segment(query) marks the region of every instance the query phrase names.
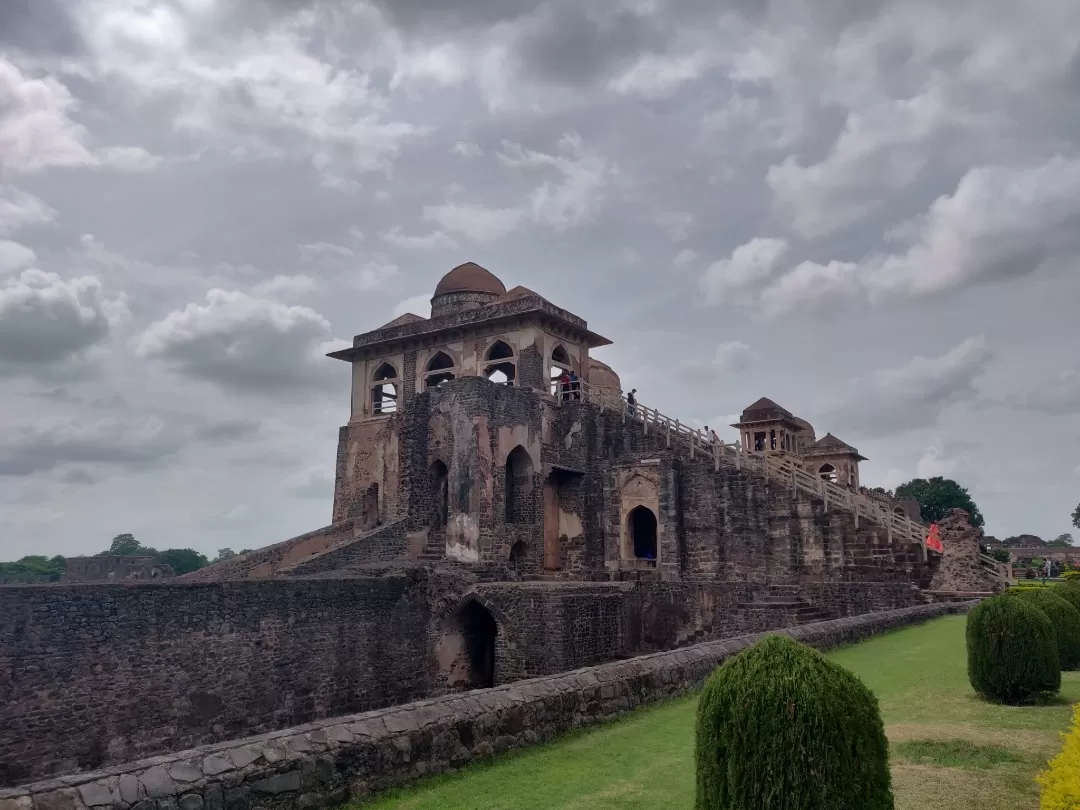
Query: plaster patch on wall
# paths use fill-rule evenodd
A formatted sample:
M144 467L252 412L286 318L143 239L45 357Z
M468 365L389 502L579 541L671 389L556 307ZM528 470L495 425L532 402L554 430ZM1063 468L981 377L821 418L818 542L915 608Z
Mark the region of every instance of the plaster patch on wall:
M584 532L582 521L578 515L574 513L565 511L560 508L559 513L559 535L568 539L572 539L582 536Z
M582 431L582 426L580 422L574 422L571 426L564 440L565 448L569 451L572 445L574 436Z
M478 521L472 516L465 513L456 513L451 520L454 531L447 533L446 554L448 558L464 562L479 562L480 558L478 544L480 531Z

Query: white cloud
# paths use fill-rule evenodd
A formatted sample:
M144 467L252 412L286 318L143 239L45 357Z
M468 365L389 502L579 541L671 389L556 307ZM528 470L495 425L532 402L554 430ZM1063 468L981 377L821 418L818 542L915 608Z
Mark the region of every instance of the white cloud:
M476 242L485 243L497 241L516 230L523 222L524 212L517 208L492 208L477 204L449 202L438 205L425 206L423 213L424 219L437 223L445 231L461 235Z
M682 267L694 261L699 255L696 251L689 249L683 249L673 258L673 263L678 267Z
M688 212L659 212L656 216L658 223L663 231L675 242L685 241L689 235L689 230L694 223L694 216Z
M938 476L949 477L954 474L958 466L957 461L952 458L946 458L942 449L936 446L930 446L925 448L916 465L915 477L928 479Z
M825 265L805 260L772 283L761 292L760 299L761 310L764 317L775 318L797 312L808 314L824 314L830 312L844 301L850 301L859 295L860 289L856 264L832 261Z
M6 57L0 55L0 171L33 172L50 166L65 167L93 165L96 161L84 144L87 134L84 127L68 118L77 103L63 83L52 77L30 78Z
M534 220L560 230L579 225L593 216L604 197L608 186L619 172L606 158L585 148L582 139L577 134L569 133L559 138L557 154L548 154L526 149L518 144L505 142L498 158L504 165L517 168L552 168L559 176L558 181L546 181L534 189L529 197Z
M26 267L33 263L36 259L35 252L22 244L8 240L0 239L0 274L6 273Z
M309 38L326 19L319 9L284 18L261 30L251 28L229 39L215 31L213 16L182 12L160 3L118 6L99 0L87 0L78 11L96 72L105 80L122 83L146 97L181 97L185 100L175 125L200 137L206 146L216 146L235 158L278 159L287 153L284 144L296 149L296 136L325 183L340 190L355 191L355 182L347 173L383 170L391 165L405 143L428 134L427 128L390 117L385 98L362 66L325 61L308 48ZM384 28L374 10L358 7L348 10L348 23L372 37ZM418 51L412 69L415 76L435 77L446 65Z
M9 235L29 225L51 222L58 213L38 198L13 186L0 184L0 235Z
M395 318L408 313L416 314L422 317L430 317L430 303L431 295L427 294L423 294L408 298L397 303L393 309L393 315Z
M204 304L191 303L150 325L135 341L135 350L139 357L161 359L180 373L213 382L222 387L246 393L274 393L280 395L305 397L315 388L335 387L333 363L324 356L330 344L330 324L323 316L309 308L251 296L243 292L215 289L208 292Z
M157 166L161 159L136 146L113 146L92 150L87 147L88 133L85 127L69 118L79 106L65 85L52 76L33 78L26 75L8 58L0 56L0 171L28 173L51 167L106 167L129 171L147 171Z
M408 235L402 232L401 227L395 226L388 230L380 233L380 238L389 243L408 250L427 250L440 249L445 250L457 248L457 243L443 232L436 231L423 235Z
M451 150L452 153L468 159L483 156L483 150L477 144L468 142L459 141L454 144Z
M862 218L882 205L886 196L911 184L929 161L928 140L956 117L939 93L929 92L907 99L886 101L865 109L850 111L844 129L823 161L804 167L791 156L769 168L767 179L778 212L791 218L793 228L804 237L823 236Z
M736 248L729 258L713 262L706 270L700 280L700 286L709 303L720 303L729 295L738 295L768 281L775 273L788 251L787 240L776 238L756 237L748 242Z
M756 355L748 344L739 341L729 341L717 346L712 359L712 365L721 372L732 372L741 370L746 368Z
M319 286L318 282L309 276L303 275L286 276L282 275L276 275L272 278L256 285L252 289L252 294L256 297L297 297L309 294L317 290Z
M114 146L95 150L95 164L125 171L136 172L149 171L159 166L163 159L159 156L152 155L140 146Z
M397 275L399 267L389 262L372 260L363 265L355 275L350 276L352 284L362 291L369 291L383 286L385 282Z
M1059 155L1040 165L974 167L964 175L953 194L939 197L919 220L909 225L908 232L918 234L906 252L870 258L863 263L865 284L871 299L933 295L979 282L1032 274L1047 262L1067 260L1075 264L1080 245L1080 158L1067 159Z
M844 401L835 406L830 420L856 431L880 435L934 426L943 411L951 407L975 401L980 393L975 382L988 368L993 356L983 336L973 336L962 341L941 354L933 356L916 356L902 366L876 370L870 378L853 380Z

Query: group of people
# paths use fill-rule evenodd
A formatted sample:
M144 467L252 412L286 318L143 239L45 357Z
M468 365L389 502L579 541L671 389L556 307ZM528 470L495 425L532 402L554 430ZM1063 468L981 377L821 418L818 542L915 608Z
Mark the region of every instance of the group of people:
M565 402L571 399L577 400L581 400L581 391L580 380L574 372L564 370L558 381L561 401Z

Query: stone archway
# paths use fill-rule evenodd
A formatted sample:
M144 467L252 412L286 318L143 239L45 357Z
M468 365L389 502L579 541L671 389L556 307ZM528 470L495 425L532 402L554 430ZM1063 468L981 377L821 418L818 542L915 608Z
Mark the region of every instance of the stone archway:
M631 510L627 518L627 529L632 553L635 559L656 560L658 553L658 524L656 516L650 508L640 505Z
M498 626L490 610L475 599L468 599L457 611L448 618L437 647L437 662L440 674L448 690L453 691L493 687L496 680L496 644L498 633Z

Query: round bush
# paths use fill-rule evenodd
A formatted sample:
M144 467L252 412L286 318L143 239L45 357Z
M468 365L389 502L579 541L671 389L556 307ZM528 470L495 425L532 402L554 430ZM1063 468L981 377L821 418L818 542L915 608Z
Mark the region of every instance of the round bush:
M704 688L697 712L696 751L696 810L891 810L894 806L889 774L887 744L876 698L858 678L814 650L787 637L771 635L723 664L710 676Z
M1075 607L1080 611L1080 580L1074 579L1055 584L1052 587L1053 592L1059 595Z
M1044 612L1052 623L1055 633L1060 666L1063 671L1072 671L1080 667L1080 612L1055 589L1044 588L1023 590L1010 594L1015 598L1023 599Z
M1060 689L1061 674L1055 629L1046 614L1025 599L1014 596L1003 595L984 600L968 613L966 632L969 680L976 693L989 701L1011 705L1019 705L1036 701L1046 694L1056 692Z

